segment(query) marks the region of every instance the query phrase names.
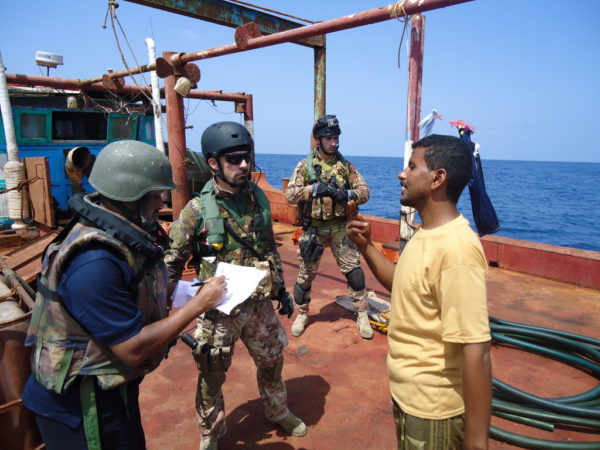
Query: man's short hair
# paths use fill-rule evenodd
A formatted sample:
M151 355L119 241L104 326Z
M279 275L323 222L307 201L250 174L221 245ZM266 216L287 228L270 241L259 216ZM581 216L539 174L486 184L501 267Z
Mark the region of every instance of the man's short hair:
M470 180L472 175L472 151L467 143L453 136L432 134L417 141L412 144L413 149L419 147L424 148L424 158L427 165L430 170L441 169L445 169L447 173L447 195L450 201L456 204L464 188Z

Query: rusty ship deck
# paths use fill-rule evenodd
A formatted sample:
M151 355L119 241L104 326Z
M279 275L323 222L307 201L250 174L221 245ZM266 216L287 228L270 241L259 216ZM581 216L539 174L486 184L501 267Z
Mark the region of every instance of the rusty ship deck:
M265 421L257 386L254 365L245 348L238 342L224 388L228 434L219 441L219 448L312 449L395 449L395 434L385 364L387 345L385 333L377 332L371 342L361 339L356 329L354 314L335 304L335 296L347 294L345 279L340 273L330 251L326 249L313 288L309 327L300 338L291 337L285 352L284 377L286 381L290 408L308 424L308 434L303 437L289 437ZM488 288L490 315L506 320L552 328L599 338L600 291L490 266ZM189 350L183 343L179 343L156 372L146 377L141 388L141 405L148 449L189 449L198 447L199 435L194 404L197 372ZM492 352L493 376L528 392L545 397L559 397L580 393L598 384L597 379L560 362L504 346L494 345ZM492 425L529 436L560 441L600 441L600 434L580 433L573 429L557 429L553 432L542 431L493 417ZM292 242L293 226L276 224L276 234L284 266L287 287L293 286L298 269L297 246ZM380 299L390 298L365 266L368 289L373 290ZM517 448L490 439L490 449ZM294 318L284 318L280 321L288 331Z

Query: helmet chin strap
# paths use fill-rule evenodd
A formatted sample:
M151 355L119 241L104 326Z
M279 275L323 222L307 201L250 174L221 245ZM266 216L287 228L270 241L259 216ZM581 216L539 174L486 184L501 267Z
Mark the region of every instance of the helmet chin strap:
M334 150L331 152L325 149L321 142L321 139L319 139L319 146L322 151L326 154L330 156L334 155L338 150L339 148L339 144L334 145Z
M140 224L143 229L149 232L155 231L157 227L157 223L154 221L150 221L145 217L146 207L148 200L148 196L143 196L138 203L138 215L140 219Z
M219 159L216 159L219 170L215 171L215 175L229 186L233 188L238 188L243 186L247 184L247 183L250 178L250 173L248 176L245 180L245 181L239 184L235 184L231 182L227 179L223 173L221 162L220 163Z

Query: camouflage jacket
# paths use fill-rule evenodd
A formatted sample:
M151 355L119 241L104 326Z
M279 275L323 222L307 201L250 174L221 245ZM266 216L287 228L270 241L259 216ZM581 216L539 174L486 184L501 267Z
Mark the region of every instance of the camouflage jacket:
M293 204L304 204L311 200L311 210L310 217L313 219L326 221L346 216L346 205L333 202L330 197L312 198L312 185L307 176L306 159L302 159L295 168L285 192L288 201ZM322 166L317 182L328 183L332 181L340 188L351 190L356 194L356 204L362 204L368 201L370 194L367 184L354 165L347 160L345 165L336 155L330 164L325 164L316 151L312 159L314 166Z
M142 327L166 317L166 270L162 261L151 260L140 255L124 244L100 229L78 221L62 242L53 243L47 248L38 282L38 291L25 345L34 347L31 358L32 371L37 380L49 390L61 394L71 385L77 376L93 375L97 377L98 385L103 389L111 389L144 375L157 367L165 354L158 354L137 368L127 367L112 353L108 347L91 337L75 320L64 307L58 294L58 285L66 263L75 252L93 243L99 243L115 251L122 256L138 279L136 302L142 318Z
M238 236L248 242L261 254L265 256L265 261L261 261L252 251L241 244L225 230L223 244L209 245L206 241L205 221L208 217L203 217L202 196L191 199L181 212L178 220L173 223L170 230L171 246L165 253L165 261L168 271L169 282L175 282L179 280L185 265L190 257L200 280L213 276L218 262L225 262L245 266L253 266L269 270L269 275L264 278L253 295L256 300L278 297L279 289L284 284L281 262L276 245L271 222L263 224L264 229L258 232L254 228L254 216L261 215L255 195L265 195L261 192L254 192L261 189L253 183L249 183L248 187L237 194L233 194L219 190L218 186L213 185L209 195L215 200L221 216Z

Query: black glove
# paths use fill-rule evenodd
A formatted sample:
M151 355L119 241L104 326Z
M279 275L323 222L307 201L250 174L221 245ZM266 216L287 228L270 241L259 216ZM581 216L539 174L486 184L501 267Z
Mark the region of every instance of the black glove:
M330 184L319 183L314 185L313 186L313 196L316 197L331 197L336 189L335 187Z
M349 200L348 196L348 192L346 189L342 189L338 188L332 193L331 197L335 202L340 203L346 204Z
M316 197L330 197L336 202L344 204L348 202L348 191L345 189L338 188L335 184L331 183L328 184L320 183L313 186L313 195Z
M285 286L283 284L279 290L278 297L275 299L279 301L279 306L278 311L280 315L287 315L288 318L290 318L294 311L293 304L293 300L290 294L286 290Z

